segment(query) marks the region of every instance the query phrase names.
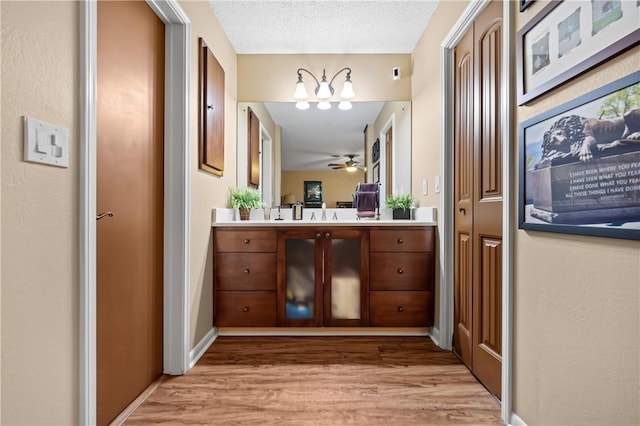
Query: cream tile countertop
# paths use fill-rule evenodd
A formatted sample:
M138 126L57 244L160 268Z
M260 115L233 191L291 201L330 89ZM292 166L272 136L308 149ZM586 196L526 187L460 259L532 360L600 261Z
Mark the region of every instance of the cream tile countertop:
M282 209L278 215L278 208L271 208L270 220L264 220L264 209L252 209L249 220L240 221L237 209L219 208L212 209L212 227L223 227L236 226L240 227L307 226L427 226L436 226L436 207L418 207L413 210L413 220L393 220L391 209L380 209L380 219L370 218L357 220L355 209L330 208L326 209L326 220L322 220L322 209L315 209L309 208L303 210L303 220L292 220L292 208ZM276 220L280 216L281 220Z

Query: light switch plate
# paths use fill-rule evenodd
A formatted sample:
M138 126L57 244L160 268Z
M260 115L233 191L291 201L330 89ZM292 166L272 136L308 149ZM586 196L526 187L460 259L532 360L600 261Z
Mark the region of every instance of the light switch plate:
M24 116L24 161L33 162L51 165L58 167L68 167L69 159L69 148L68 144L69 138L68 131L63 128L55 126L40 120Z
M428 195L428 182L427 178L424 178L422 182L422 192L424 196Z
M435 193L440 193L440 176L438 175L436 176L435 177Z

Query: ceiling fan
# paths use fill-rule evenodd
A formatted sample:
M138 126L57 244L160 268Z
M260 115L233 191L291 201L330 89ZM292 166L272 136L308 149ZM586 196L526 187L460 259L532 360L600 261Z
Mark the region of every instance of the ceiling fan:
M346 157L349 159L343 163L331 163L327 165L334 170L338 170L345 169L349 172L354 172L358 170L358 162L353 159L359 155L357 154L346 154L344 155L332 155L332 157Z

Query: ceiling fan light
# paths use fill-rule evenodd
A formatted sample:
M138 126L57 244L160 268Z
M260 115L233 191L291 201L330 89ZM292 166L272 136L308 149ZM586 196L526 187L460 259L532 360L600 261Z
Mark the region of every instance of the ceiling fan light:
M300 110L305 110L309 108L310 106L309 102L305 101L299 101L297 102L296 103L296 108Z
M344 110L348 110L352 109L352 105L350 101L341 101L338 106L339 109Z
M352 83L349 76L348 76L344 83L341 93L341 98L346 99L353 99L355 96L354 89L353 91Z
M345 170L348 172L353 172L357 171L357 166L353 165L354 166L347 166Z
M296 86L294 94L294 99L302 100L306 100L308 98L308 94L307 93L306 88L301 78L299 78L298 83L297 81Z
M330 102L326 101L322 101L318 103L317 108L323 110L327 110L331 108L331 106Z

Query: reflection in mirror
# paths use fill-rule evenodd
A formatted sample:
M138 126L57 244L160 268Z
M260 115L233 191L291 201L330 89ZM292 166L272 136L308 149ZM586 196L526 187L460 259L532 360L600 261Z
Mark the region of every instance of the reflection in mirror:
M357 182L374 182L374 177L380 181L382 204L386 196L395 193L408 193L411 188L411 104L408 100L387 102L353 102L352 110L344 111L336 107L329 110L319 110L314 103L308 110L295 109L295 102L238 103L238 186L246 186L248 181L249 160L247 148L247 109L251 109L260 120L261 136L260 160L262 172L260 186L264 199L274 205L288 205L292 202L304 202L304 181L322 181L323 201L328 208L349 206ZM377 140L379 154L374 155L374 144ZM264 173L270 168L271 174Z

